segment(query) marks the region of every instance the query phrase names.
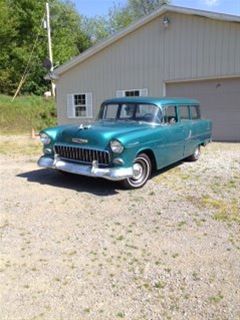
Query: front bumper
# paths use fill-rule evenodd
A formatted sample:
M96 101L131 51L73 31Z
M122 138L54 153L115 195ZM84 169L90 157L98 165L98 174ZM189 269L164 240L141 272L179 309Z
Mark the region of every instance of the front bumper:
M96 161L93 161L92 165L84 165L76 163L65 161L57 157L53 159L49 157L43 156L38 160L38 166L46 168L51 168L56 169L67 172L86 176L103 178L114 181L119 181L133 176L133 171L132 167L128 168L99 168Z

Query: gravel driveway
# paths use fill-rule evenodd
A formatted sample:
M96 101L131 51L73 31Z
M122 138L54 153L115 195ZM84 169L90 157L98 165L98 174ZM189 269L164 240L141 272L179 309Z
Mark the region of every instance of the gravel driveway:
M240 319L240 173L240 144L213 143L203 150L201 158L197 163L184 162L159 173L152 178L144 188L132 191L120 190L116 184L103 180L61 174L57 172L38 168L36 162L40 152L39 142L25 137L2 137L0 138L1 158L1 212L0 231L1 235L0 286L0 318L12 320L48 319L59 320L83 320L87 319L102 320L127 319L131 320L184 319L220 319L233 320Z

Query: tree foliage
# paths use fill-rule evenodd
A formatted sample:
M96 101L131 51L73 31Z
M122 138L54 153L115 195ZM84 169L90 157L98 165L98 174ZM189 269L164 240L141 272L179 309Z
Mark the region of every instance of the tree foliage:
M42 66L43 60L48 56L47 37L47 33L43 26L42 19L43 21L45 10L45 0L0 0L0 92L3 93L11 94L15 91L27 65L35 41L36 45L30 63L27 77L21 91L23 93L28 93L41 94L47 89L48 83L43 79L46 72ZM82 18L71 3L58 0L50 0L50 6L51 18L52 36L54 59L59 65L72 57L80 53L90 46L91 43L87 34L82 31Z
M123 6L115 3L108 13L107 17L97 17L85 19L83 24L86 32L93 41L96 42L116 33L130 25L130 24L146 15L147 15L160 8L161 6L170 2L170 0L128 0L127 4Z
M20 93L42 94L50 86L43 77L46 73L42 65L43 60L48 56L47 45L47 33L43 26L43 20L45 12L45 0L0 0L0 93L10 94L14 93L24 72L27 65L28 66L26 79ZM75 56L82 52L98 41L119 31L143 16L152 12L168 1L160 0L129 0L125 6L114 4L106 17L97 16L93 18L87 18L80 15L72 3L67 0L49 0L50 6L54 64L60 65ZM32 52L32 56L28 65L28 62ZM32 51L35 43L34 51Z
M159 8L163 5L169 3L169 1L167 0L129 0L128 2L128 6L129 10L131 13L134 20L138 19L153 12L155 10Z

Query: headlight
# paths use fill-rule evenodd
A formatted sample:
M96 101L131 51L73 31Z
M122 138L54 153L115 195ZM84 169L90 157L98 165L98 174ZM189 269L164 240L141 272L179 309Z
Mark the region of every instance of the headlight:
M118 141L116 140L114 140L110 142L110 145L112 152L116 153L120 153L119 154L123 152L124 148L122 144Z
M41 133L43 134L40 134L40 138L41 142L45 145L49 144L51 141L50 137L46 134L45 133Z

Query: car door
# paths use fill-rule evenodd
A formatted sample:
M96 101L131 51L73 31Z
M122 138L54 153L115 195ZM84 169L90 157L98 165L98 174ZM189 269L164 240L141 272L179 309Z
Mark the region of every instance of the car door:
M181 122L185 127L186 134L185 141L184 156L186 157L192 154L196 148L198 136L196 130L196 121L192 120L191 113L192 106L183 105L178 107L178 117ZM199 117L198 116L197 109L196 111L195 109L196 114L193 113L193 118Z
M177 110L177 106L174 105L164 106L164 126L161 133L161 142L158 148L158 159L159 167L163 167L170 164L178 161L183 158L184 152L185 141L187 133L184 124L179 121L178 116Z

